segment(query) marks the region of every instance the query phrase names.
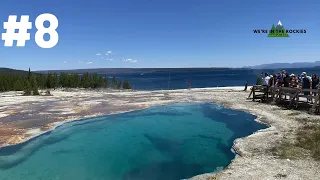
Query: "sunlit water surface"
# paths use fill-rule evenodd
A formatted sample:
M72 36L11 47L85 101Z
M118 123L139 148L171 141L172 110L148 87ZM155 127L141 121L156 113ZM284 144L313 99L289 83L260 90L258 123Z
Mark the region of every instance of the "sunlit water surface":
M139 111L82 120L66 124L49 133L43 135L23 144L0 149L0 180L7 180L137 180L178 180L209 172L214 172L227 166L235 156L231 150L234 139L248 135L266 126L253 121L256 117L244 112L227 109L219 105L204 103L197 104L178 104L154 107Z

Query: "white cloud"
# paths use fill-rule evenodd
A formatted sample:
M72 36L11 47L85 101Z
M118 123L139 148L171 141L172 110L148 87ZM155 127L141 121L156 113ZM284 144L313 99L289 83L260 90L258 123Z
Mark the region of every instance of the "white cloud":
M95 55L100 56L101 56L101 53L98 53Z
M94 62L88 62L85 64L92 64Z
M137 63L138 61L139 60L135 60L128 58L129 59L124 59L121 61L133 63Z
M64 61L64 64L68 63L66 62L68 61Z
M106 55L112 54L112 51L110 50L108 51L107 51Z
M103 57L100 58L103 59Z
M80 64L84 63L84 61L82 61L78 60L79 65Z

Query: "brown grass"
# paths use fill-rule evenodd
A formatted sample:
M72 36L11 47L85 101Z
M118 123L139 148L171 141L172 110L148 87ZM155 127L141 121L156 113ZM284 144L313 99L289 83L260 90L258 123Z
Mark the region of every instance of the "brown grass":
M268 152L272 154L274 156L276 156L282 159L299 159L305 157L305 154L303 153L303 149L294 145L294 144L287 141L280 143L277 146L270 149L269 150Z
M295 118L295 120L303 124L311 122L311 123L315 122L315 120L311 118L303 117L305 118Z
M299 130L297 134L297 141L296 145L304 149L309 150L312 156L315 160L320 160L320 125L309 125L301 128Z
M284 140L283 141L278 143L278 145L268 150L267 153L269 153L282 159L300 159L312 156L311 157L319 162L320 160L320 125L312 124L314 125L309 125L299 128L296 134L296 138L292 141L290 141L284 138Z
M211 176L213 177L208 177L207 180L217 180L217 177L215 176Z
M287 115L289 116L297 116L301 114L301 112L292 112Z

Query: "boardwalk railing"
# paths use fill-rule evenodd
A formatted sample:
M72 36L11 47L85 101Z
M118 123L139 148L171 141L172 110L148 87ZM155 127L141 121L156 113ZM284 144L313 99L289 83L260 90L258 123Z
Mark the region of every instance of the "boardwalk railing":
M276 104L284 102L288 102L288 107L290 108L295 107L293 108L298 108L299 104L307 104L312 105L308 112L314 113L319 110L320 102L320 89L311 89L313 90L307 89L294 88L284 87L272 87L261 85L256 85L251 88L251 90L250 94L248 98L250 99L251 95L253 101L259 99L263 102L269 102L273 104Z

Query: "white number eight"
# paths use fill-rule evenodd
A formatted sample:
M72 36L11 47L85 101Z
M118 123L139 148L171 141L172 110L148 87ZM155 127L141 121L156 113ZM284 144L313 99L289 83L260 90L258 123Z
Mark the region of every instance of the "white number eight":
M56 30L58 27L58 20L55 15L49 14L42 14L38 16L35 21L35 25L38 31L36 32L35 37L35 41L39 47L44 48L51 48L55 46L58 42L59 40L59 36ZM50 39L47 41L44 40L44 34L46 34L47 32L50 36ZM48 28L44 27L44 24L42 24L46 21L48 21L50 22L50 26Z

